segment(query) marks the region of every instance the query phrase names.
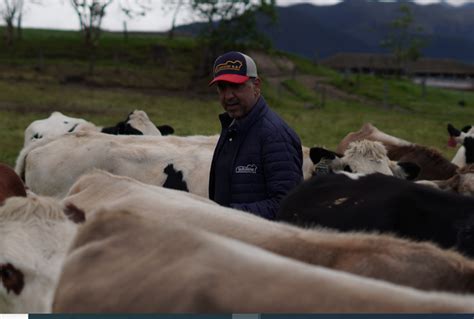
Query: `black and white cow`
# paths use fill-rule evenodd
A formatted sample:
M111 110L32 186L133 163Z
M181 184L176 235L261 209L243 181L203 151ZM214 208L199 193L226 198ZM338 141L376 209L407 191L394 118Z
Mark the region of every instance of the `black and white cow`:
M456 147L457 143L461 145L451 162L459 167L462 167L468 164L474 163L474 128L470 125L466 126L460 130L456 129L452 124L448 124L448 127L447 127L450 138L448 142L448 146Z
M17 159L15 170L32 192L41 195L63 198L78 177L96 168L104 170L118 175L129 176L142 182L190 192L208 198L208 185L210 165L214 149L217 142L218 136L156 136L112 135L104 134L92 131L80 131L49 139L44 139L24 148L20 153Z
M24 148L31 143L44 139L49 139L80 130L89 130L96 131L108 134L121 135L169 135L174 133L174 129L169 125L155 126L144 111L136 110L128 114L127 118L123 121L119 122L114 126L102 128L95 125L83 119L66 116L59 112L53 112L48 118L34 121L26 129L24 135Z
M282 221L303 226L319 225L344 231L362 230L393 233L403 237L426 241L432 241L446 248L455 246L466 254L473 256L474 252L474 233L472 219L474 215L474 198L443 191L408 181L380 174L363 175L343 172L339 174L330 174L316 176L297 187L283 200L276 219Z

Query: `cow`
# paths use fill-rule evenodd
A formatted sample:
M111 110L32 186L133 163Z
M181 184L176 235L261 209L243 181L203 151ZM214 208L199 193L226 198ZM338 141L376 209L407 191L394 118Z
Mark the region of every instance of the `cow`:
M37 313L50 312L51 308L53 295L66 253L76 233L78 223L82 223L85 217L84 212L71 204L65 205L51 198L35 196L27 197L9 197L0 208L0 313Z
M277 215L277 220L304 226L317 225L337 229L341 231L376 231L384 233L393 233L399 236L425 241L432 241L445 248L467 246L458 239L459 232L469 225L468 221L474 213L474 198L453 193L445 192L422 185L380 174L359 175L344 172L343 173L317 176L299 185L282 201L280 209ZM462 252L470 256L474 256L474 245L469 249L464 248Z
M25 187L22 181L12 168L5 164L0 163L0 206L3 201L9 197L17 196L21 196L25 197L27 196Z
M110 135L89 131L79 131L51 139L45 139L23 149L18 156L15 170L33 192L40 195L62 198L78 177L94 168L106 170L115 174L129 176L146 183L157 185L164 185L187 191L201 196L208 197L208 187L210 164L218 136L192 136L188 137L172 136L142 136Z
M280 255L311 264L409 286L425 290L438 290L460 292L474 292L474 262L453 251L443 250L429 243L417 243L387 235L356 233L340 233L325 229L305 229L267 220L251 214L220 206L207 199L188 193L145 184L127 177L117 176L101 171L95 171L81 177L72 187L63 203L71 203L84 210L87 216L98 207L115 206L158 220L162 225L179 221L195 229L200 229L248 243Z
M461 145L451 162L459 167L463 167L468 164L474 163L474 128L470 125L466 126L460 130L456 129L452 124L448 124L448 127L447 127L450 138L448 142L448 146L454 147L458 144Z
M66 259L54 297L53 312L65 313L321 313L357 312L362 313L392 313L396 312L419 313L429 312L470 313L474 312L474 297L464 295L422 291L299 262L237 240L206 231L170 218L165 222L117 204L112 204L91 213L87 223L79 229L78 234Z
M391 160L403 162L409 162L417 164L420 168L420 171L415 180L443 180L448 179L455 175L458 167L452 163L437 150L433 148L426 147L421 145L413 144L414 145L400 146L396 146L390 145L386 146L388 156Z
M392 136L382 132L370 123L365 123L359 131L350 133L341 140L335 152L341 153L345 151L350 143L355 141L366 140L379 141L384 145L387 151L387 156L393 161L414 163L419 166L420 170L415 180L443 180L452 177L456 172L457 166L452 163L446 158L436 149L417 144Z
M434 187L442 190L455 192L464 195L470 196L474 196L474 164L467 164L457 170L456 174L450 178L446 180L420 181L416 181L418 183Z
M155 126L150 120L147 114L143 111L139 110L135 110L129 114L125 120L118 123L114 126L104 128L95 126L94 124L83 119L68 117L59 112L53 112L47 119L37 120L31 123L26 129L24 135L24 148L31 143L46 138L51 138L56 137L79 130L88 130L99 131L107 134L124 135L168 135L174 133L174 129L170 125Z
M346 171L356 173L374 173L376 172L388 175L392 175L406 179L414 179L417 175L419 171L419 167L413 163L407 162L395 162L390 160L387 156L387 152L382 143L375 141L365 140L361 140L350 143L343 155L318 147L314 147L310 149L310 157L313 163L320 163L323 159L324 166L316 164L315 174L320 174L323 167L326 172Z
M346 135L341 141L338 145L336 149L336 153L343 154L348 147L351 142L362 140L367 140L378 141L386 145L392 145L403 146L414 145L410 142L397 137L392 136L381 131L370 123L364 123L360 130L356 132L352 132Z

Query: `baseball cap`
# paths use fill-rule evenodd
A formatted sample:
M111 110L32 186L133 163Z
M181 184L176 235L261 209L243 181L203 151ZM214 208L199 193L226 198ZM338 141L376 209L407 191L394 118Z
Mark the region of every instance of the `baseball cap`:
M252 58L240 52L232 51L224 54L220 56L215 60L213 70L213 80L208 84L211 85L218 81L223 81L240 84L245 82L250 78L254 78L258 76L257 71L256 65Z

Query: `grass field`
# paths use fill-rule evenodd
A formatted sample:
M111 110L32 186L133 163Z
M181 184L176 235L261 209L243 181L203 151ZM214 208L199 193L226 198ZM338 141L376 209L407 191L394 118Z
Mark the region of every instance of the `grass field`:
M125 118L128 113L135 109L145 110L156 124L171 124L178 135L201 134L214 134L219 132L218 114L221 110L213 90L207 87L208 78L196 79L192 77L199 55L199 49L192 39L179 39L172 41L160 36L130 35L127 42L118 34L105 34L102 42L97 66L94 75L86 74L87 60L80 48L81 40L77 33L71 32L25 30L24 40L12 49L0 48L0 133L2 137L0 147L0 161L13 165L23 143L23 131L34 120L48 117L52 111L60 111L69 116L84 118L98 125L112 125ZM364 122L370 122L387 133L418 143L436 148L451 159L455 151L447 148L447 122L460 127L474 122L474 93L427 88L426 94L422 97L421 89L407 80L384 80L373 76L345 77L300 58L289 56L297 65L299 75L308 74L339 91L343 96L326 95L324 107L319 107L321 93L289 74L281 79L282 85L271 84L270 77L262 73L264 84L263 93L270 106L284 118L296 131L306 146L321 145L333 149L348 132L358 130ZM157 47L161 50L161 60L149 54ZM80 75L81 79L77 84L64 78ZM355 99L344 98L344 94L361 98ZM465 104L464 108L458 105L461 99Z

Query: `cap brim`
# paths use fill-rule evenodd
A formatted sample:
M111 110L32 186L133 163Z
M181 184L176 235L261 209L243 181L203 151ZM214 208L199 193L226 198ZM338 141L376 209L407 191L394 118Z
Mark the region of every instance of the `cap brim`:
M223 74L213 79L209 84L209 86L210 86L219 81L230 82L230 83L241 84L245 82L250 79L250 77L242 75L234 74Z

